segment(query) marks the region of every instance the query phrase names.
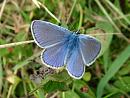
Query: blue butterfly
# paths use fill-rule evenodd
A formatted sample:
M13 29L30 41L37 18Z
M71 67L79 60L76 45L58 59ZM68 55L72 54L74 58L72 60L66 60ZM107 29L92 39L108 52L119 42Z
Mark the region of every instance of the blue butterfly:
M85 71L85 65L89 66L90 65L95 61L97 57L100 52L101 48L101 44L98 40L91 36L82 34L79 34L79 32L72 32L67 29L64 28L56 25L49 22L38 20L34 20L31 25L31 29L32 35L37 45L42 48L45 48L45 51L42 52L41 57L42 62L49 67L54 68L60 68L66 65L66 69L71 77L78 79L82 78L83 75Z

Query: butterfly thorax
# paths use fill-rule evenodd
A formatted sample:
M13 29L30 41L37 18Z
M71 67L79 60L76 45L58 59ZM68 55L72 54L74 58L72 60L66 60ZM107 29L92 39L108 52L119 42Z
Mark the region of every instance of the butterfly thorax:
M71 34L68 40L68 47L67 48L68 52L67 55L68 53L67 59L71 58L70 57L79 46L79 38L77 34L73 33L72 36Z
M68 49L72 50L76 48L77 46L78 48L78 44L79 38L77 34L73 33L74 34L70 35L68 43Z

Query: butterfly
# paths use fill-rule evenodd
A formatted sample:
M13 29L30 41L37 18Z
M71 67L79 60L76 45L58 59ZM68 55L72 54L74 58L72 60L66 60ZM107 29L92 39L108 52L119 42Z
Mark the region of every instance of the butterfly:
M81 34L80 35L78 31L76 32L69 31L68 29L62 27L46 21L38 20L33 20L31 24L31 29L32 35L36 44L40 47L43 48L45 48L41 54L41 61L48 67L57 69L62 67L65 65L66 65L65 67L67 71L70 76L76 79L81 79L85 71L85 65L88 66L89 66L95 61L99 54L101 49L101 43L97 39L93 37L88 35Z

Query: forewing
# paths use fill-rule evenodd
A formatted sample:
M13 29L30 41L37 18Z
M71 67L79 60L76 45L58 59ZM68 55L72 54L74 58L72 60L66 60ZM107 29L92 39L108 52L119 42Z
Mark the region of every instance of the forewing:
M43 47L41 48L45 47L44 48L50 47L62 42L62 41L66 40L66 37L67 39L70 34L71 34L70 31L62 27L56 25L49 22L38 20L34 20L31 25L31 31L34 39L38 46Z
M55 68L62 67L64 64L64 60L67 53L67 44L68 46L67 42L63 42L65 43L61 43L50 48L48 48L41 54L41 58L44 64L45 64L49 67Z
M78 79L82 78L83 74L84 74L85 68L84 63L82 57L80 53L80 50L77 48L73 50L68 54L71 54L67 61L67 65L66 68L70 76L71 76L76 79Z
M98 55L100 52L101 48L101 44L98 40L93 37L84 35L80 35L79 38L79 46L82 56L83 59L85 64L88 66L92 64L96 59Z

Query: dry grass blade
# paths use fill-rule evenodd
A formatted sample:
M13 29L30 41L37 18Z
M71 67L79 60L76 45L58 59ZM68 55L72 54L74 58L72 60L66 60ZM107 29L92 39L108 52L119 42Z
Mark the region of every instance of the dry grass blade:
M35 40L28 40L30 41L25 41L12 43L1 45L0 46L0 50L2 48L6 48L14 46L26 44L35 42L33 41Z
M3 4L0 11L0 21L2 16L2 15L6 4L7 0L4 0Z

